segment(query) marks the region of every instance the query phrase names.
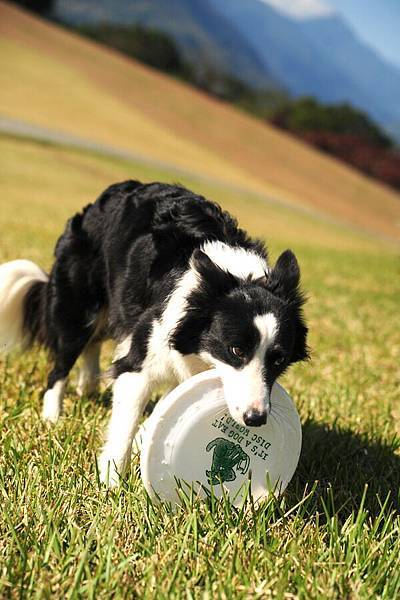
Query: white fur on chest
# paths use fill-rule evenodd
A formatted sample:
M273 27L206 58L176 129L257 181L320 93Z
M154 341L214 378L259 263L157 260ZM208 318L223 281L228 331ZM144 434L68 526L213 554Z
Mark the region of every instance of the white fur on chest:
M185 313L187 306L187 299L190 294L199 284L198 274L190 268L184 274L167 301L163 312L160 318L153 321L147 348L147 353L142 366L142 371L155 383L170 383L174 385L206 369L207 365L196 355L184 356L170 346L170 336ZM118 346L113 360L123 357L128 353L132 342L132 335L129 335Z
M170 347L169 338L171 330L165 326L165 322L162 320L153 322L153 330L149 340L147 355L142 367L150 374L151 378L159 382L169 382L174 383L183 381L191 376L204 370L208 367L198 356L192 354L184 356L176 350Z

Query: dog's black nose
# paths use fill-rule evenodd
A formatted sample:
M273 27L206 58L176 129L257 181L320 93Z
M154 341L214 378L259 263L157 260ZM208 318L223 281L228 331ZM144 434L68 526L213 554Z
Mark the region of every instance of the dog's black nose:
M254 409L248 409L243 415L243 420L245 424L251 427L258 427L267 423L267 412L265 411L260 412Z

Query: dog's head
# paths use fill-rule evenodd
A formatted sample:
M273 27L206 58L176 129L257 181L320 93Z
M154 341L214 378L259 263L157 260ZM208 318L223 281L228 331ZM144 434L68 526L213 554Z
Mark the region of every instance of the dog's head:
M191 265L199 277L199 286L188 296L188 306L185 314L174 334L173 341L175 348L184 354L196 353L218 370L223 383L225 396L230 413L237 422L252 426L265 424L270 408L270 396L273 383L292 363L308 358L307 332L302 313L304 298L299 289L300 271L295 255L289 249L281 255L273 268L256 277L250 275L246 278L239 277L220 267L206 254L197 249L192 256Z

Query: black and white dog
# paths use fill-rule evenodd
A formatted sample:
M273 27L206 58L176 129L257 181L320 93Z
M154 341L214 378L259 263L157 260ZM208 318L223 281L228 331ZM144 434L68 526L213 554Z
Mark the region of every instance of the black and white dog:
M252 240L229 214L216 205L182 187L157 183L141 184L135 180L110 186L94 203L69 220L55 248L55 262L49 275L27 259L13 261L0 266L0 346L7 351L17 345L25 346L36 341L48 348L54 359L54 367L49 376L47 390L44 395L43 418L55 423L60 415L64 390L69 372L80 355L82 360L78 383L78 393L95 391L99 377L99 358L101 342L110 337L119 342L111 371L114 380L112 414L99 462L101 479L114 486L129 463L132 441L152 388L159 383L175 384L211 366L216 367L223 383L227 403L232 417L241 424L259 426L265 423L270 409L270 391L274 382L290 364L307 358L306 329L302 314L303 297L299 289L299 267L294 255L289 249L281 255L274 267L268 266L266 250L261 242Z

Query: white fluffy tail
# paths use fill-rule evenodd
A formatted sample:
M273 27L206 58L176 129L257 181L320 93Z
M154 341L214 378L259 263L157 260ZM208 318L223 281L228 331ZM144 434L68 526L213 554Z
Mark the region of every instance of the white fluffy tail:
M48 282L48 275L39 267L30 260L16 260L0 265L0 353L7 353L16 347L24 344L30 332L24 331L24 301L31 287L37 282Z

